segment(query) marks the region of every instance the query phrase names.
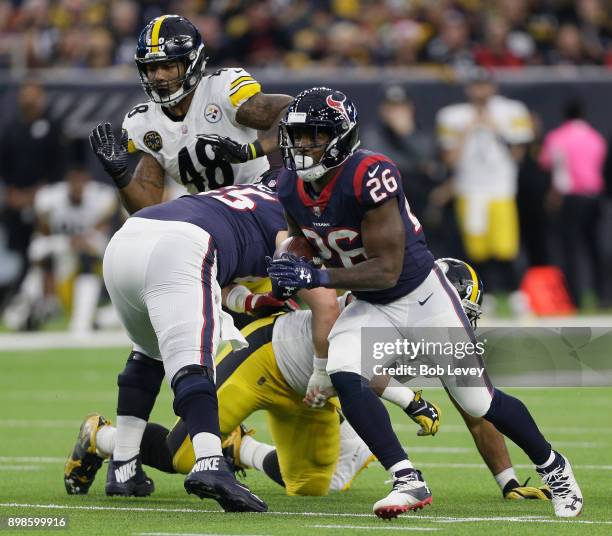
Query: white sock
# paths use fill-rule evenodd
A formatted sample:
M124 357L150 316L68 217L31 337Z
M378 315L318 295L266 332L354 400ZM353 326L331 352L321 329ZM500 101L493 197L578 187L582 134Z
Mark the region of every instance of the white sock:
M97 454L103 458L107 458L114 452L115 445L116 427L109 425L107 425L100 428L97 432L95 441Z
M551 449L551 452L547 460L544 464L538 465L536 465L536 468L541 469L542 469L550 465L554 461L556 456L555 452Z
M240 461L243 465L263 471L263 462L266 456L271 452L275 450L274 446L259 442L250 436L244 436L241 441L240 452Z
M411 389L405 386L394 386L388 385L384 390L381 396L382 399L392 403L405 410L409 404L413 401L415 395Z
M133 416L117 416L117 424L115 436L115 446L113 450L113 459L116 461L126 461L138 455L140 451L140 445L147 421Z
M341 442L345 441L349 441L359 437L346 418L340 425L340 438Z
M99 276L92 274L81 274L76 279L74 285L72 311L70 326L70 331L78 333L83 333L91 331L93 324L101 287L101 280Z
M195 455L195 459L197 460L203 457L218 456L222 455L221 441L220 437L214 434L205 432L201 432L192 437L192 443Z
M502 491L506 485L510 480L516 480L518 483L518 478L513 467L511 467L506 469L494 476L495 480Z
M412 469L414 468L410 460L406 459L399 462L398 462L389 468L389 471L392 477L393 477L395 473L401 470L406 469Z

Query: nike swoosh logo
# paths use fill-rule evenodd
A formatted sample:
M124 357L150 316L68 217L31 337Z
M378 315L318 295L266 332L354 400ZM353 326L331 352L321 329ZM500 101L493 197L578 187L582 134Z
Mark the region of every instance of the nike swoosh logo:
M370 177L374 177L376 174L380 166L381 165L377 165L375 169L372 172L368 173L369 178Z
M432 296L433 295L433 291L429 296L422 301L418 300L419 305L423 306Z

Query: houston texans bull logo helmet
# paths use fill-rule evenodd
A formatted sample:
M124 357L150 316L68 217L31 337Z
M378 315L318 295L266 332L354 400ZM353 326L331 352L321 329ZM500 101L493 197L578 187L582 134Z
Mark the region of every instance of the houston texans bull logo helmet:
M357 149L360 144L358 130L358 115L354 103L342 92L325 87L314 87L306 90L297 95L288 108L285 116L280 125L279 140L285 167L296 172L300 178L308 182L316 181L331 169L340 165ZM310 146L325 149L318 162L314 162L312 157L302 154L301 149L294 145L295 131L299 128L313 128L312 139L316 139L318 131L323 130L329 134L329 140L326 144Z

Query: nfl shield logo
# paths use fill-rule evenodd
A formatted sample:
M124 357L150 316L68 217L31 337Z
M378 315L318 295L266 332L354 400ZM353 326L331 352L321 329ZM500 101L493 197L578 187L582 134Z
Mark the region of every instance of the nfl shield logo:
M321 210L319 206L314 206L312 209L313 212L316 217L320 217L321 213Z

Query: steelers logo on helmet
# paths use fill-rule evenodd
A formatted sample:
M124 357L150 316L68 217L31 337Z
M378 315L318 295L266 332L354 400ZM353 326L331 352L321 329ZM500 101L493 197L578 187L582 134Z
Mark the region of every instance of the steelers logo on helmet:
M465 313L473 327L476 327L478 320L482 313L481 309L483 294L483 285L482 281L474 269L467 263L461 260L449 258L436 259L436 263L446 276L449 281L454 287L459 295Z
M280 126L280 145L285 167L295 171L299 177L308 182L316 181L328 171L342 164L359 147L358 118L356 107L344 93L327 87L314 87L301 92L290 104Z
M154 131L147 131L143 137L143 141L146 147L155 152L161 151L163 144L161 136L158 132Z
M176 15L163 15L150 21L142 31L139 36L135 58L141 81L142 87L152 101L163 106L174 106L195 89L201 80L206 62L205 49L200 32L190 21L183 17ZM165 72L170 73L168 77L156 76L156 70L160 67L160 63L164 63Z

